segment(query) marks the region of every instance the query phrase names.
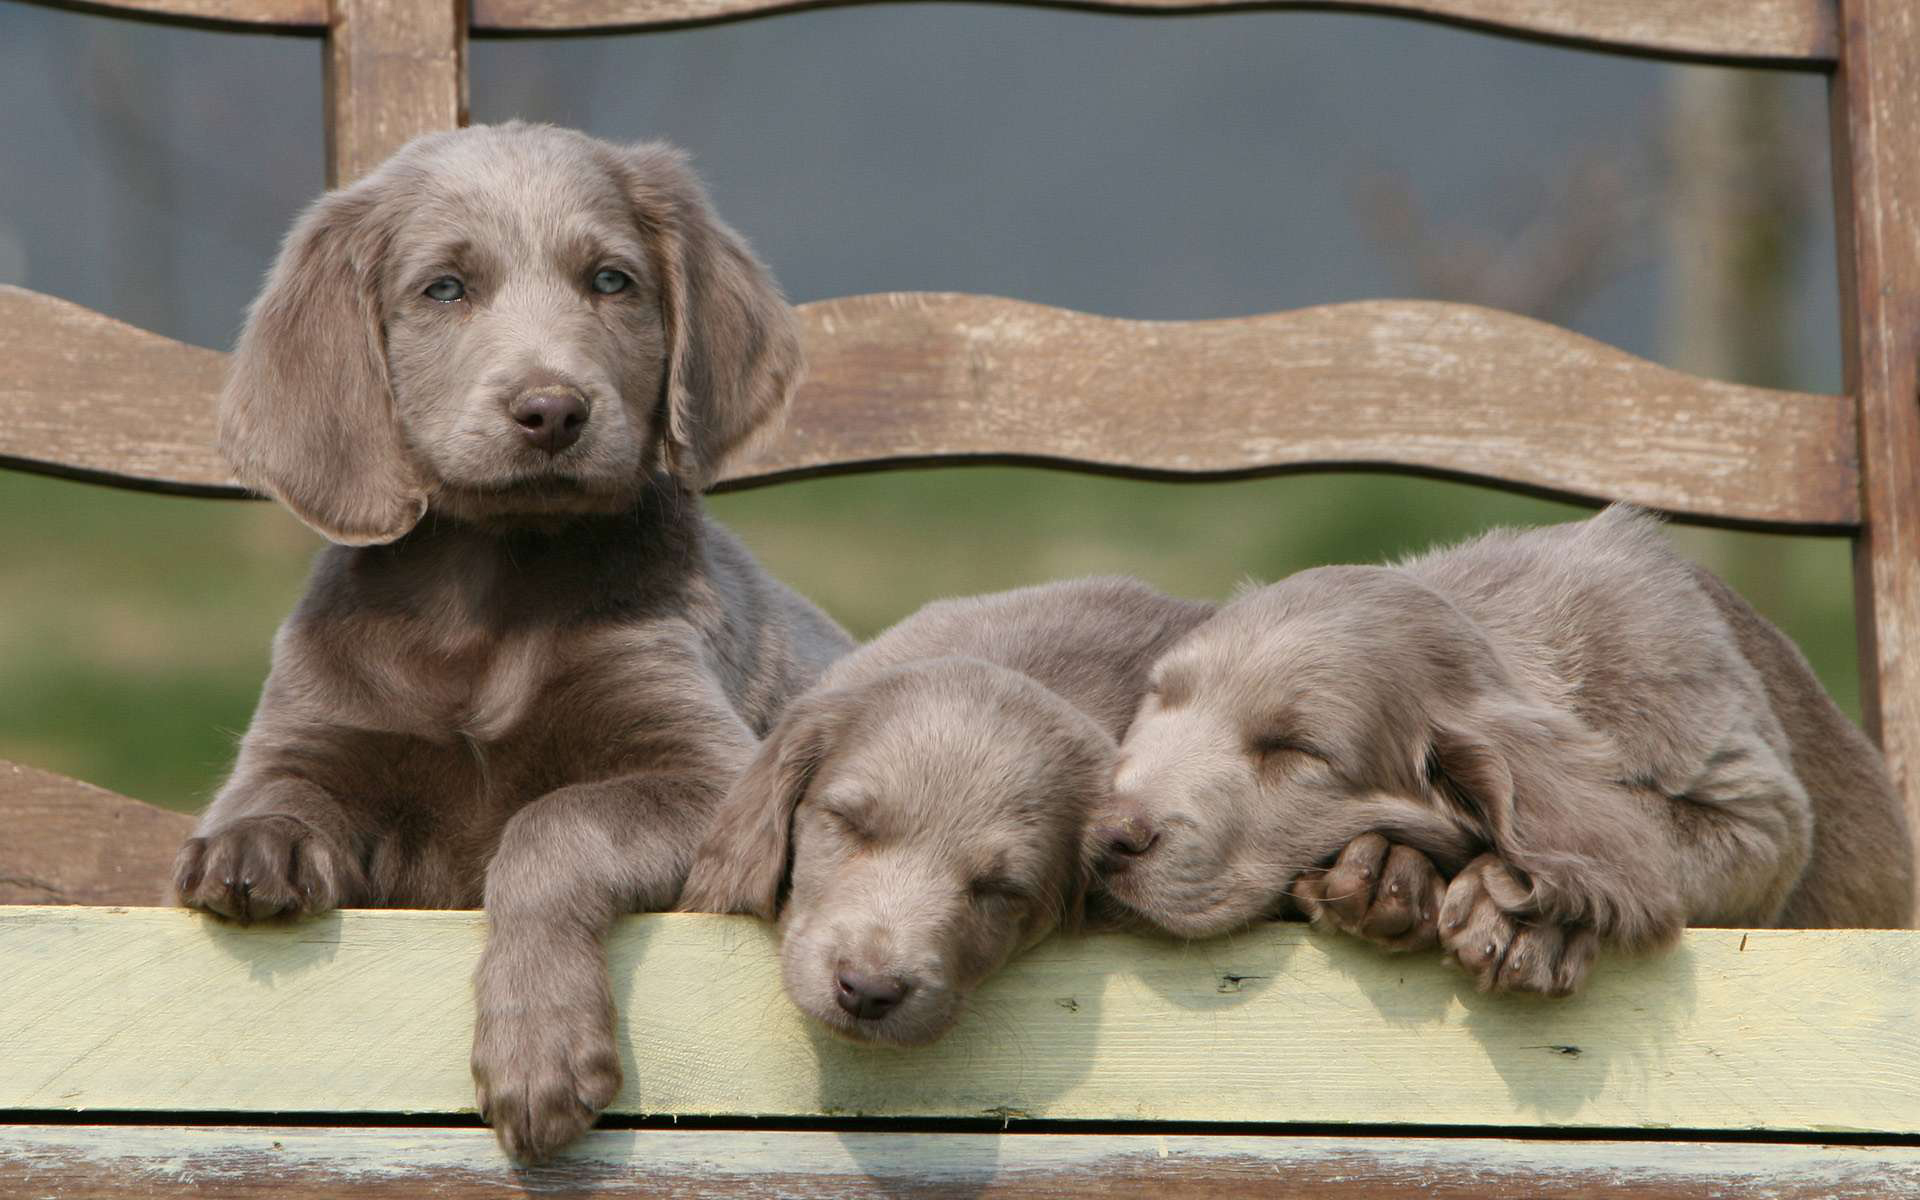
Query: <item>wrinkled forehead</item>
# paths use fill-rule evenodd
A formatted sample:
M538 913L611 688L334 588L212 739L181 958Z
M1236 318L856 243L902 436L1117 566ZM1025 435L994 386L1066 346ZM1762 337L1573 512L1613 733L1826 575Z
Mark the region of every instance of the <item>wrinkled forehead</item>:
M426 148L396 190L398 249L408 265L464 253L487 253L507 263L566 261L597 255L637 258L642 254L640 234L624 180L596 149L568 138L520 136L452 138Z
M822 767L813 791L829 803L859 807L874 820L876 833L974 839L1009 830L1041 831L1072 819L1071 807L1097 799L1078 795L1088 774L1079 734L1046 707L1022 703L1016 698L974 694L928 682L896 691L869 707L844 735L839 748Z

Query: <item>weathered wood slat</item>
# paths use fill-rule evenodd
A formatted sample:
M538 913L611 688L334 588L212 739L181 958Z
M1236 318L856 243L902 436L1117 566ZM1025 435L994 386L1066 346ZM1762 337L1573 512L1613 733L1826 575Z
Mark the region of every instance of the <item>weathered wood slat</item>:
M1014 0L1039 5L1146 14L1297 8L1393 13L1620 51L1695 59L1825 66L1836 58L1836 38L1831 0L1516 0ZM473 29L500 34L632 30L737 19L869 0L470 0ZM197 22L316 29L327 24L327 0L41 0L61 6ZM439 0L403 0L423 7Z
M1916 844L1920 846L1920 207L1920 149L1912 135L1920 120L1920 6L1904 0L1842 0L1844 54L1831 91L1843 324L1843 360L1847 392L1859 399L1864 525L1856 544L1855 598L1861 647L1861 693L1867 726L1881 745L1907 803Z
M324 76L329 187L352 182L420 134L465 126L468 106L466 0L332 0Z
M1605 49L1694 59L1815 65L1830 63L1835 55L1834 20L1827 0L1366 0L1026 0L1050 6L1142 14L1297 8L1345 10L1398 14L1563 41ZM862 2L866 0L473 0L472 16L474 29L510 33L634 29L708 22Z
M0 1193L117 1198L187 1195L274 1200L290 1195L362 1199L539 1195L674 1196L682 1200L775 1195L786 1197L1120 1197L1288 1195L1361 1200L1497 1200L1502 1197L1715 1200L1893 1200L1920 1195L1920 1149L1909 1147L1724 1145L1666 1142L1141 1135L765 1132L654 1130L592 1133L546 1167L512 1168L484 1130L254 1127L182 1128L123 1126L0 1126Z
M149 489L216 495L243 495L214 446L215 402L224 377L226 355L148 333L67 301L12 286L0 285L0 463Z
M163 902L174 856L195 822L191 816L163 810L69 778L0 760L0 841L0 904L154 905Z
M675 915L626 918L613 937L612 972L622 1017L626 1083L615 1112L735 1117L878 1117L1320 1123L1920 1134L1920 933L1692 931L1677 951L1642 963L1603 962L1583 997L1538 1003L1483 997L1435 959L1396 958L1295 925L1270 925L1231 939L1185 944L1121 936L1050 940L986 988L956 1031L936 1046L909 1052L845 1044L808 1025L780 992L770 926L745 918ZM0 1108L218 1112L468 1112L469 979L485 930L480 913L344 912L293 925L241 929L171 909L0 908Z
M1766 524L1848 527L1858 518L1854 420L1846 400L1738 386L1677 373L1553 326L1472 305L1376 300L1200 323L1114 320L1005 299L953 294L892 294L828 301L804 306L810 375L781 442L741 473L758 480L864 464L962 459L1041 462L1146 475L1235 476L1332 465L1426 470L1577 498L1628 499L1678 513Z
M304 33L319 32L327 23L329 0L34 0L48 6L196 25L258 29L264 27L267 31Z
M1846 399L1745 387L1683 375L1549 325L1473 306L1399 300L1347 304L1205 323L1122 321L985 296L890 293L802 305L811 370L783 437L757 459L733 468L729 488L800 476L934 461L1017 461L1154 477L1229 477L1336 466L1423 470L1589 500L1628 499L1683 515L1764 526L1850 529L1858 520L1857 428ZM221 356L158 338L47 296L0 287L0 329L10 330L0 362L0 459L127 485L227 494L230 480L210 443Z

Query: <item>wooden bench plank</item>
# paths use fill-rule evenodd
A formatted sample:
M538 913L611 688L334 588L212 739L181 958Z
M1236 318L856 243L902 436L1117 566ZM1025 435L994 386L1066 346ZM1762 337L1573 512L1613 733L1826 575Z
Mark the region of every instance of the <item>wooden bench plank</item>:
M1304 8L1390 13L1568 42L1595 48L1680 58L1818 66L1834 60L1836 42L1831 4L1822 0L1397 0L1027 0L1052 6L1139 14ZM502 32L543 32L654 28L832 6L864 0L471 0L474 29Z
M190 815L160 809L57 774L0 760L0 828L8 831L0 840L0 904L152 905L164 902L174 856L195 823Z
M623 919L611 951L627 1078L615 1112L733 1117L883 1117L1379 1124L1920 1134L1920 933L1690 931L1677 951L1638 964L1603 962L1589 991L1568 1003L1486 998L1433 958L1398 958L1296 925L1269 925L1235 938L1186 944L1117 935L1048 941L983 990L963 1024L937 1046L909 1052L844 1044L806 1022L780 992L771 927L747 918L674 915ZM220 1112L469 1112L470 976L485 930L480 913L346 911L295 925L242 929L172 909L0 908L1 1108Z
M1723 1145L1672 1142L1213 1136L650 1130L594 1132L541 1168L512 1168L484 1130L252 1127L185 1128L120 1126L0 1126L0 1193L115 1198L182 1195L273 1200L288 1196L410 1200L425 1194L460 1198L541 1194L718 1198L752 1195L795 1197L1134 1197L1155 1200L1168 1194L1325 1196L1355 1200L1482 1200L1499 1197L1722 1198L1764 1196L1774 1200L1884 1200L1920 1196L1920 1148L1867 1146Z
M1005 299L955 294L888 294L821 301L800 308L811 368L784 435L757 459L734 467L725 487L754 486L788 478L930 462L1021 462L1148 477L1230 478L1336 466L1430 472L1584 500L1626 499L1685 516L1772 528L1849 529L1859 521L1858 427L1847 399L1740 386L1678 373L1544 323L1468 305L1406 301L1360 302L1203 323L1116 320ZM11 331L0 359L0 461L118 484L218 495L238 494L211 443L223 356L151 335L52 297L0 286L0 328Z
M1384 12L1617 51L1690 59L1823 67L1835 59L1837 42L1831 0L1507 0L1014 0L1037 5L1144 14L1303 8ZM473 30L506 34L641 30L867 2L863 0L470 0ZM327 22L327 0L40 0L60 6L191 22L319 31Z
M208 495L242 496L214 445L215 403L225 375L226 355L152 334L67 301L14 286L0 285L0 463L145 489Z
M36 0L55 7L204 26L261 29L274 32L317 32L326 26L330 0Z

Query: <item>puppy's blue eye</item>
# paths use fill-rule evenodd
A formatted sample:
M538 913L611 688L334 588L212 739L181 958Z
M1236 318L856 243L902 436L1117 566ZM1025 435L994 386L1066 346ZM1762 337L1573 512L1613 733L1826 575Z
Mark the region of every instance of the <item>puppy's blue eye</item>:
M602 294L614 294L625 290L631 283L630 277L623 272L611 268L598 271L593 277L591 283L594 290Z
M439 302L450 303L463 299L466 293L463 282L454 276L443 276L430 283L425 290L425 295Z

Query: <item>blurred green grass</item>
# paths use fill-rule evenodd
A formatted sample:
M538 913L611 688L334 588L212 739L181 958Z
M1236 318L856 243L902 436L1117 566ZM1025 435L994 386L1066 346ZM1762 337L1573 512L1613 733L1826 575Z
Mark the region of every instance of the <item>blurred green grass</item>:
M298 595L318 540L277 506L150 495L0 471L0 757L65 773L167 807L195 810L218 786L266 671L273 629ZM1494 526L1576 519L1586 510L1468 485L1401 476L1322 474L1228 483L1149 483L1027 469L950 467L791 483L713 498L712 506L775 572L865 638L933 598L1093 573L1131 573L1175 594L1218 599L1246 579L1267 580L1307 566L1401 555ZM1858 688L1847 542L1674 528L1682 551L1719 572L1801 644L1842 706L1858 716Z

